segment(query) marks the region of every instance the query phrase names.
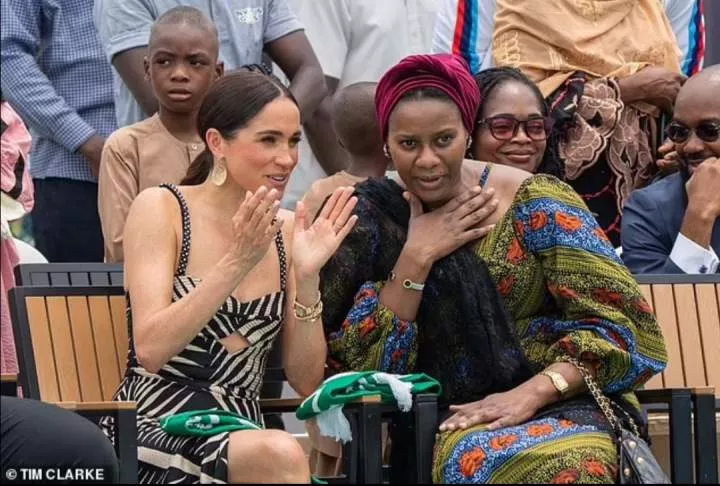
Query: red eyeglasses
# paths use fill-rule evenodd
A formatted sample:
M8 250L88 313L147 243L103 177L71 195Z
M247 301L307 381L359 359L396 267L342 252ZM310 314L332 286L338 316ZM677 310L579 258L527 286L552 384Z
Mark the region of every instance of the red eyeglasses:
M508 141L512 139L517 135L519 127L522 125L525 133L531 139L535 141L543 141L547 139L554 125L554 120L549 117L533 117L523 121L511 116L503 115L496 116L487 118L478 122L478 125L487 126L495 139L503 141Z

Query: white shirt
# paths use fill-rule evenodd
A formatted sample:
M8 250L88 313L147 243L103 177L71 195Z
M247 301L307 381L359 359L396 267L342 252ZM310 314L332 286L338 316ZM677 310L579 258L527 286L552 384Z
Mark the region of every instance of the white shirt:
M301 23L305 26L305 32L317 56L326 76L338 79L338 89L351 84L367 81L377 82L387 70L409 54L430 53L438 0L290 0L290 4ZM305 138L299 146L299 162L292 175L285 193L283 204L286 208L294 208L296 202L304 195L315 180L327 176L315 158Z
M679 232L670 255L670 259L686 274L711 274L716 272L720 263L717 255L712 248L703 248L694 241Z

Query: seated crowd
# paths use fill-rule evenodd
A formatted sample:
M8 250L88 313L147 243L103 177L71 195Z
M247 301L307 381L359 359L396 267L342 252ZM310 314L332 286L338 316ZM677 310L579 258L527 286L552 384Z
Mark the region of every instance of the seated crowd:
M700 67L688 59L670 13L654 0L619 2L615 10L588 13L561 0L553 13L535 0L479 1L477 20L462 22L463 0L447 1L438 13L433 52L408 52L386 63L377 79L328 82L332 93L310 94L306 72L289 60L288 47L267 36L273 57L291 77L291 86L255 62L228 64L223 50L228 28L192 6L169 7L155 16L146 43L127 44L116 69L127 84L124 115L152 114L118 129L104 143L99 161L98 207L107 262L122 262L128 306L129 346L127 369L114 399L137 403L139 483L309 483L313 474L338 471L341 446L308 420L312 462L293 436L282 430L221 430L203 436L170 434L163 419L180 413L221 409L264 425L259 399L270 351L279 345L288 383L302 397L312 394L330 374L372 370L393 374L426 373L442 385L432 476L436 483L615 483L619 473L614 431L588 390L593 381L613 401L625 424L647 437L647 423L634 392L666 368L668 358L661 330L633 275L648 273L717 273L720 266L720 66ZM2 398L2 467L46 463L103 466L114 481L112 418L89 430L48 405ZM27 195L17 189L27 177L27 132L16 112L3 100L3 197L27 205ZM305 135L317 154L343 153L343 168L311 183L292 211L284 201ZM53 445L61 435L75 435L73 447L38 454L37 439ZM150 94L139 95L137 71L143 61ZM13 242L3 234L3 308L7 290L6 245ZM407 458L390 446L392 467L407 467ZM390 428L391 445L407 442L406 431ZM479 22L489 23L489 34L471 35ZM657 135L663 113L669 118L664 134ZM110 0L95 5L114 11ZM146 58L134 51L147 45Z

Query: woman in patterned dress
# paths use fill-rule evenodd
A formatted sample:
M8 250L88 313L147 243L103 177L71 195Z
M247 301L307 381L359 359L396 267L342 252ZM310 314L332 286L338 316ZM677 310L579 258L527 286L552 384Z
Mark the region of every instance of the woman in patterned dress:
M435 482L512 483L615 482L617 458L609 426L587 391L580 372L567 358L578 359L620 408L641 423L642 418L633 391L666 366L665 344L655 319L631 274L623 265L581 198L566 184L547 174L532 175L509 166L464 160L480 102L479 90L462 59L451 55L410 56L388 71L377 86L376 107L387 153L401 177L399 183L389 179L372 180L356 186L358 222L320 273L324 304L323 321L330 351L330 365L338 370L380 370L393 373L424 372L439 379L443 387L442 401L450 408L443 415L435 451L433 477ZM393 448L393 469L403 465L402 448Z
M288 89L261 73L239 72L220 78L208 93L198 113L198 128L208 147L191 166L187 178L179 188L171 185L145 190L133 203L125 230L125 279L129 305L130 347L128 368L115 399L137 401L139 477L141 483L212 483L309 482L310 474L303 450L290 434L275 430L238 431L206 437L170 436L159 425L160 418L181 412L210 409L228 410L262 423L258 400L267 356L282 328L284 368L289 383L302 395L310 394L323 380L326 346L319 318L319 270L354 225L352 188L340 188L331 196L326 209L310 226L301 205L295 214L279 209L279 200L297 160L297 145L300 135L299 110ZM303 307L316 311L308 316Z

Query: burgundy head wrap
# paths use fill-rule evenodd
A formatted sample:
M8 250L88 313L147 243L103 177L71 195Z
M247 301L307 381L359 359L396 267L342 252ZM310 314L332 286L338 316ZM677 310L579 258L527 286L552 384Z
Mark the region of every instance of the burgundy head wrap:
M451 54L436 54L434 55L414 55L406 57L384 74L377 86L375 100L377 116L381 131L383 140L387 139L389 117L399 100L408 92L422 88L433 88L446 93L459 109L466 129L472 133L481 98L479 89L469 70L468 66L462 58Z

